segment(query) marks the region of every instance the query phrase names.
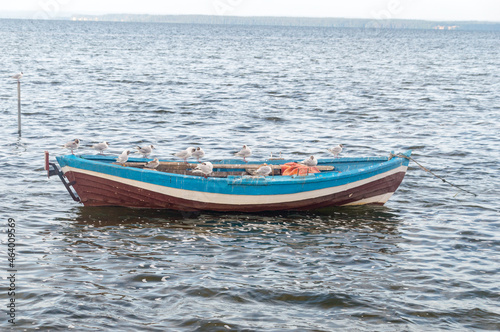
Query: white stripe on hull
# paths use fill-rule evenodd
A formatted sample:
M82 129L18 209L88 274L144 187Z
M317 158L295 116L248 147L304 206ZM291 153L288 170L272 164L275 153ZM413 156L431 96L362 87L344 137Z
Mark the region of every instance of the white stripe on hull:
M121 183L146 190L182 199L204 203L232 205L243 205L276 204L300 201L308 199L318 198L349 190L400 172L406 172L408 166L401 166L384 173L373 176L367 179L361 180L347 184L333 187L291 194L267 195L237 195L214 193L204 192L182 189L173 188L129 179L97 172L65 166L62 169L64 173L70 172L80 173ZM350 204L385 203L393 193L389 193L375 197L357 201Z
M343 205L356 205L375 204L380 204L382 205L386 203L394 193L395 192L390 192L392 193L388 193L364 199L349 203Z

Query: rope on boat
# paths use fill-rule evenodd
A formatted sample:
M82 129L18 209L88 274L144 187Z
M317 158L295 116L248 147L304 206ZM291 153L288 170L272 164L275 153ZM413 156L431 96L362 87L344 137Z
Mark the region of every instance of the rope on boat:
M422 165L413 158L402 154L401 153L397 154L390 153L390 159L393 157L398 157L405 158L413 162L426 172L427 172L446 183L465 192L475 196L477 197L477 194L474 193L470 191L464 189L456 185L451 183L442 177L437 175Z

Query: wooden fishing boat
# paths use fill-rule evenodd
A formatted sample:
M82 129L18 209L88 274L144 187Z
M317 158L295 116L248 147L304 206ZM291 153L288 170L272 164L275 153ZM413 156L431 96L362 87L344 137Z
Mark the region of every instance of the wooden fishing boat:
M251 162L242 164L241 160L224 160L214 163L214 172L207 178L192 171L197 164L168 161L162 161L156 170L143 168L148 159L132 158L124 165L115 162L116 157L100 155L67 155L55 157L60 167L50 162L46 151L46 169L49 175L58 175L73 198L87 206L118 206L140 208L169 209L185 211L229 211L250 212L292 210L311 210L335 206L372 204L379 205L386 203L400 185L406 173L411 152L383 157L320 159L317 166L319 173L302 172L288 176L282 175L284 165L294 160L265 160L273 169L273 173L266 177L251 175L263 162Z

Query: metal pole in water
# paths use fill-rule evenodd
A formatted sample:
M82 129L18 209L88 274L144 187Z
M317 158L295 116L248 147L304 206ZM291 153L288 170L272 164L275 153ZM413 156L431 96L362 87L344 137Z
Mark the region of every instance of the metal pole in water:
M20 81L23 76L23 72L19 72L21 73L16 74L10 77L17 80L18 98L18 133L20 137L21 135L21 85Z
M21 87L20 78L17 82L18 98L18 133L20 137L21 135Z

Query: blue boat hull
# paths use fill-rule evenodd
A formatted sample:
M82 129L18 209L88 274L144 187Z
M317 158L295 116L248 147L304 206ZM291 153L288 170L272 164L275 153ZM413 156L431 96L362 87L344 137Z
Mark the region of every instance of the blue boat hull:
M69 180L84 206L121 206L143 208L170 209L188 211L234 211L249 212L291 210L309 210L334 206L371 204L382 205L389 199L399 186L405 175L409 160L403 157L383 158L353 158L321 159L318 165L335 166L334 171L309 174L305 176L278 176L258 177L230 175L226 177L205 177L169 173L131 167L125 167L113 163L116 158L96 155L68 156L56 157L65 177ZM236 164L242 161L226 160L217 164ZM267 164L282 164L290 161L272 160ZM147 160L138 158L128 160L134 162L143 162ZM410 151L405 154L409 157Z

